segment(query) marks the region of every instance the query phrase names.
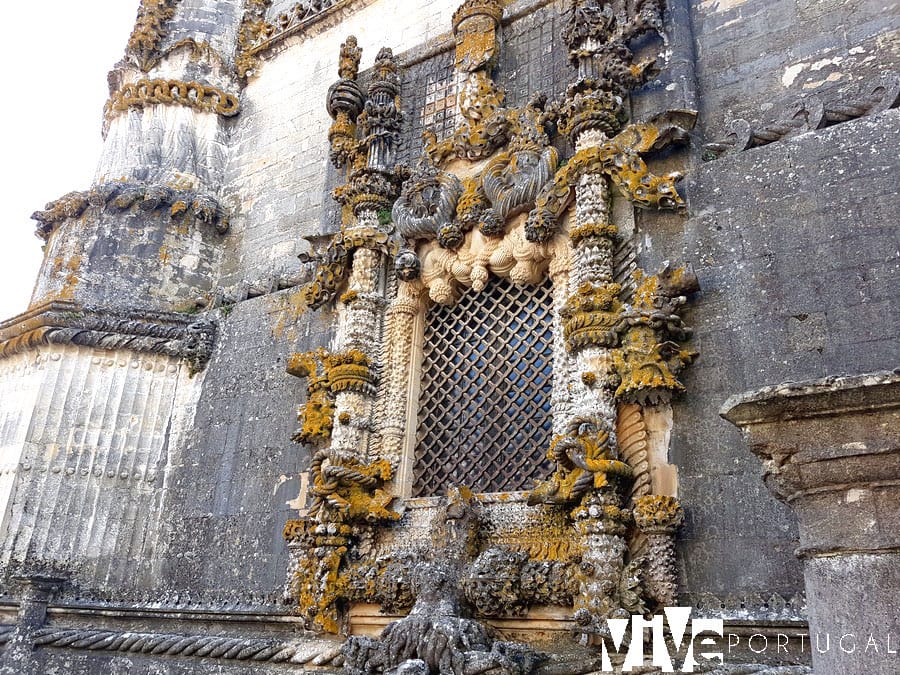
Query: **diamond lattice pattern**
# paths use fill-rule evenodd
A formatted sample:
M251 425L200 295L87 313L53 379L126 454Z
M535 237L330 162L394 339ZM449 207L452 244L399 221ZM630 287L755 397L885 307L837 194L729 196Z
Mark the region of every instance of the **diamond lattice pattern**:
M429 311L426 321L421 395L419 409L414 491L415 496L442 495L449 485L466 485L478 492L514 491L532 487L534 480L545 477L552 471L545 455L551 436L552 336L552 290L549 280L538 286L519 287L506 280L493 278L483 292L468 291L453 307L436 306Z

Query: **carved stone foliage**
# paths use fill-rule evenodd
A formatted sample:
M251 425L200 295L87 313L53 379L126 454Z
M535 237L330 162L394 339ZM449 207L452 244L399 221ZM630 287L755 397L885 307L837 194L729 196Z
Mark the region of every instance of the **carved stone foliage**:
M387 626L379 639L351 637L343 651L349 673L532 672L547 660L520 645L499 642L476 617L521 617L542 604L568 607L588 648L610 618L645 613L675 598L674 533L682 518L676 499L652 493L648 431L642 412L684 389L677 376L695 355L680 344L691 336L678 313L698 284L688 269L667 265L655 276L638 269L630 280L617 264L617 251L627 247L612 216L611 185L638 207L679 209L685 205L674 186L680 174L654 175L643 156L684 140L695 119L691 111L671 111L641 123L628 124L624 97L653 74L656 62L631 52L632 39L659 31L663 4L658 0L573 3L565 37L579 76L557 102L538 94L520 108L506 107L504 92L492 81L503 11L499 0L467 0L454 15L458 127L447 140L426 135L424 153L411 173L392 166L399 130L399 71L389 51L380 52L367 93L358 83L359 47L351 37L342 45L338 79L329 92L331 159L346 177L333 196L342 206L341 229L318 262L316 279L306 290L307 305L317 308L342 291L335 351L298 355L291 370L310 379L297 440L314 445L309 507L302 519L289 523L285 533L297 558L293 590L310 628L340 631L343 608L354 603L380 604L384 611L409 615ZM512 533L490 528L482 503L463 488L452 488L433 527L430 545L397 546L413 517L401 516L394 497L413 488L414 409L422 314L429 301L450 306L467 290L482 292L493 274L521 285L552 279L553 438L546 453L553 472L515 503L530 511L527 531ZM576 154L561 166L551 135L569 134ZM398 280L383 280L391 257Z
M404 184L399 199L395 202L392 213L393 220L400 234L407 239L433 239L442 234L451 224L457 211L457 204L463 192L463 185L459 178L452 174L440 171L428 160L424 160Z
M371 227L355 227L352 232L339 232L330 242L326 250L321 257L315 258L316 266L315 279L303 289L305 304L315 310L334 298L349 273L353 252L358 249L364 248L381 252L392 256L398 254L396 244L389 235L378 229Z
M222 235L229 229L229 218L214 196L190 190L185 190L157 184L148 184L124 181L112 181L99 184L87 191L72 192L46 205L44 210L34 212L30 217L39 223L35 232L38 237L45 240L67 219L79 218L90 209L103 209L115 211L124 211L134 208L148 212L167 210L172 218L192 217L196 221L211 225Z
M572 560L539 560L531 558L527 552L503 546L493 546L483 551L467 568L465 575L460 581L466 600L479 616L490 617L524 616L531 606L548 605L569 605L578 591L576 565Z
M312 499L303 519L288 521L284 537L302 552L294 573L293 588L302 614L310 627L333 633L338 632L340 603L347 597L351 577L345 559L351 543L360 535L359 524L397 520L401 514L389 508L396 498L382 488L392 478L392 466L385 460L364 461L355 455L329 445L333 430L336 397L347 393L370 396L375 392L375 382L368 357L360 351L353 349L334 354L323 350L291 356L288 370L291 374L308 378L307 401L298 414L302 426L293 439L319 447L313 451L310 469ZM348 425L354 422L348 412L337 416L337 424Z
M693 126L694 117L691 113L669 114L645 124L630 125L615 137L601 145L580 150L553 178L537 197L535 209L529 214L525 235L532 241L546 241L554 232L561 215L574 198L573 190L581 179L590 175L605 175L618 187L622 195L641 208L680 208L685 206L674 185L681 176L678 172L659 177L650 172L641 155L660 149L671 143L686 139L687 129ZM601 223L580 223L574 237L582 236Z
M144 311L125 311L86 306L70 301L53 301L36 307L0 325L0 359L41 345L58 344L71 344L113 350L125 348L137 352L164 354L186 359L193 374L203 369L211 356L217 329L215 322L197 317L191 317L176 313Z
M152 105L180 105L202 112L214 113L223 117L232 117L240 113L240 103L237 96L198 82L185 82L177 80L153 79L143 79L127 84L113 93L103 109L106 126L119 113Z
M135 26L126 47L126 59L131 62L144 72L148 71L156 61L161 43L167 34L166 24L174 15L176 6L180 0L142 0L139 8Z
M332 164L345 172L346 182L333 191L333 198L342 206L341 231L333 237L323 255L317 259L315 279L304 291L307 306L318 308L335 297L340 286L346 281L354 251L363 248L376 251L392 258L400 249L387 217L394 203L400 195L402 181L409 176L408 167L394 166L402 116L400 111L398 66L390 49L382 49L377 56L371 83L365 96L356 81L361 51L354 36L350 36L341 46L339 65L339 80L329 89L326 106L334 121L329 131Z
M246 0L245 9L238 32L237 45L237 51L235 57L235 65L239 77L246 78L253 72L258 65L258 58L255 51L259 43L270 30L270 25L265 20L267 10L271 6L272 0Z
M654 403L684 388L675 376L696 357L696 352L683 349L674 341L684 341L690 337L692 331L684 325L678 313L687 300L686 296L699 290L697 279L690 269L667 266L658 275L646 276L640 271L635 272L637 287L634 296L633 309L625 313L624 319L627 326L622 338L622 349L615 353L614 361L620 382L616 390L616 397L624 402Z

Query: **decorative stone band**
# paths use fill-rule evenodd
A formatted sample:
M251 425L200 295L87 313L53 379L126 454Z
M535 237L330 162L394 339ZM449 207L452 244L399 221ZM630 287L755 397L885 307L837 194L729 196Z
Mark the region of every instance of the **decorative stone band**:
M171 656L224 659L229 660L307 665L319 667L340 667L344 660L339 652L340 643L314 638L300 642L288 642L274 639L222 637L218 636L148 633L79 628L54 628L43 628L35 632L33 640L36 646L151 655L158 657Z
M217 329L215 322L201 318L175 313L144 311L127 311L88 307L69 301L53 301L34 308L0 324L0 358L5 358L20 352L51 344L70 344L110 350L125 349L140 352L163 354L185 359L190 365L192 373L201 371L211 356Z
M692 607L694 616L709 618L718 618L738 620L745 619L757 621L807 621L807 606L805 594L801 591L789 596L776 592L762 591L721 595L700 592L679 595L679 605Z
M163 185L121 181L112 181L97 185L89 190L71 192L47 204L44 209L32 213L31 218L39 223L34 234L45 241L62 222L70 218L78 218L89 208L125 211L136 206L143 211L167 210L174 219L189 214L202 223L213 225L220 234L227 232L229 227L229 218L216 199L211 195L191 190L178 189Z
M111 95L104 108L104 133L111 120L120 113L135 108L141 108L152 105L179 105L189 107L200 112L214 113L224 117L232 117L240 113L240 102L237 96L209 85L194 81L188 82L177 80L155 79L141 79L135 82L128 83Z
M290 9L279 14L273 20L267 20L266 14L272 4L272 0L248 0L238 37L238 51L236 61L238 73L241 77L247 77L257 66L257 55L283 40L307 28L310 24L318 22L332 15L335 19L325 29L344 17L340 11L367 4L373 0L303 0L294 4Z
M703 159L708 161L794 136L798 134L885 111L900 104L900 73L885 73L879 82L865 94L849 101L840 99L823 100L815 96L805 97L791 104L778 120L766 124L760 128L753 128L746 120L736 119L730 122L724 136L705 145Z

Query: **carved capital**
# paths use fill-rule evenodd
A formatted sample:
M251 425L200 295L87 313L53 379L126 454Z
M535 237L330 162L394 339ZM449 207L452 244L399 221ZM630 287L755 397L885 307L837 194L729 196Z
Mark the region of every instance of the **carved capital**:
M634 515L635 523L641 531L648 534L653 533L660 533L673 534L684 521L684 512L678 499L670 496L656 495L651 495L638 498L635 502Z

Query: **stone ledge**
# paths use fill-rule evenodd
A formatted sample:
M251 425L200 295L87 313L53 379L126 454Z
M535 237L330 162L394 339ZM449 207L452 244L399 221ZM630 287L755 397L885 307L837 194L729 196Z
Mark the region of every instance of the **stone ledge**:
M900 407L900 369L869 374L831 377L822 379L795 383L787 383L765 387L755 391L734 395L727 399L719 412L722 417L739 427L824 416L832 416L855 412L867 412L879 409Z
M119 310L86 306L70 301L51 301L35 307L0 324L0 359L45 345L58 344L69 344L109 350L125 349L133 351L161 354L185 359L190 364L192 372L198 372L204 368L211 355L217 329L216 323L208 319L171 312L161 312L146 310Z

